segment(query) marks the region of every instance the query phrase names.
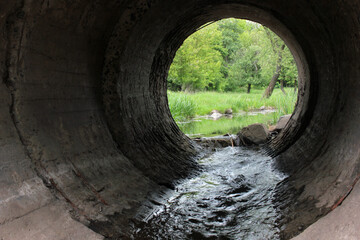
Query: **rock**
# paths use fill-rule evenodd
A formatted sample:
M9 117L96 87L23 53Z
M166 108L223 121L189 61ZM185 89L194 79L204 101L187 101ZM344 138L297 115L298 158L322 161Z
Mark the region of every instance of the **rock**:
M270 126L269 127L269 132L271 132L275 131L276 127L276 125L272 125Z
M212 110L210 113L210 117L214 119L218 119L218 118L222 117L222 114L217 110Z
M279 132L277 131L276 130L276 125L272 125L270 126L269 127L269 139L273 139L277 136Z
M232 115L233 114L233 110L230 108L225 110L225 115Z
M209 147L220 148L231 146L238 146L239 144L238 137L237 139L236 135L227 135L225 136L206 137L205 137L193 139L195 141L205 147Z
M290 113L289 115L285 115L280 117L278 121L274 130L275 131L279 132L283 129L285 128L285 127L292 115Z
M259 110L266 110L266 107L265 106L261 106Z
M212 110L210 113L210 115L217 114L222 114L217 110Z
M257 144L255 145L266 143L268 139L269 135L269 132L266 126L263 124L256 123L243 128L237 135L242 143L251 145L252 144Z
M251 190L251 186L250 185L246 180L246 179L244 175L241 174L235 178L229 182L228 181L228 185L232 188L227 191L227 194L237 194L247 192Z

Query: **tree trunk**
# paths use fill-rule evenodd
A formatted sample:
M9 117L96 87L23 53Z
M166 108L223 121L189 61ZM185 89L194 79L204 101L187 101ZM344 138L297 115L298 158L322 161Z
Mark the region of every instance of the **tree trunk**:
M278 77L279 78L282 66L281 64L282 60L282 53L285 48L285 45L282 45L280 50L278 52L278 57L276 70L270 82L263 95L263 97L269 98L272 94L277 81L278 81Z
M281 65L278 64L275 72L270 82L263 95L263 97L269 98L271 96L275 86L280 74L281 69Z
M248 84L247 93L249 94L251 90L251 84Z
M282 78L280 81L280 85L281 91L282 91L284 95L288 95L287 94L284 88L284 82Z

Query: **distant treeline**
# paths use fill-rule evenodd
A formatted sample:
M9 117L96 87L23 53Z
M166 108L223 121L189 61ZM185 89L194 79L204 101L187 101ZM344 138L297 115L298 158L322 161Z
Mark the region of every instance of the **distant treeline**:
M241 91L241 89L247 89L249 93L252 86L265 87L269 86L271 81L284 87L295 87L297 84L297 68L292 55L282 40L275 34L268 29L259 24L245 20L231 19L226 19L216 22L199 30L186 39L181 47L177 52L169 71L168 78L168 89L175 91L202 91L206 90L223 92L230 91Z

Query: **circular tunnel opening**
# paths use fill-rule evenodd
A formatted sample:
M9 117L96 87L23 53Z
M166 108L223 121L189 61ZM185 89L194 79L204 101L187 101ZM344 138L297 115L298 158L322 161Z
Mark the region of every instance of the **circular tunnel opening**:
M144 238L154 236L165 238L170 237L196 239L219 237L239 239L246 239L250 237L259 236L266 238L279 238L279 229L277 225L272 223L282 215L273 208L272 188L286 177L272 169L273 160L256 151L242 148L236 150L228 148L224 150L217 150L216 154L210 154L210 157L201 158L197 163L202 167L200 175L175 185L176 193L170 197L170 205L162 205L155 216L152 216L148 223L136 230L135 238ZM169 42L163 40L162 44L177 44L173 46L167 46L156 51L160 56L155 55L150 76L161 76L161 79L149 79L151 80L166 81L167 72L170 67L170 76L172 73L170 64L175 56L176 48L182 44L179 39L171 36L172 32L166 38ZM304 82L309 81L304 74L307 68L307 62L298 60L295 68L301 75L298 85L305 91ZM287 129L287 137L300 128L294 116L293 122L294 126L284 124ZM262 209L262 204L255 199L247 199L246 194L254 196L263 195L259 197L266 203ZM174 78L172 82L162 83L154 86L164 88L176 85ZM297 105L294 115L303 112L306 105ZM192 31L202 31L208 23L197 28L192 28ZM211 230L205 231L199 226L203 223ZM164 56L164 49L171 49L171 54ZM258 210L248 206L244 202L258 206ZM239 219L246 219L250 222L258 222L256 226ZM284 141L285 135L281 135L276 141ZM230 140L227 146L234 146L235 141ZM273 155L279 146L274 146L275 150L269 150ZM304 103L304 94L302 94L299 101ZM232 165L236 163L240 165L244 164L244 168ZM262 217L258 218L257 210L262 213ZM168 113L171 112L171 98L170 101ZM170 95L177 93L169 93L166 98L174 97ZM201 188L215 188L210 191ZM268 223L260 218L270 219ZM185 99L180 96L181 100L188 104ZM297 103L298 96L296 91L295 98ZM263 34L275 34L270 31ZM186 32L189 37L193 32ZM175 231L177 225L182 226ZM184 84L188 91L189 85ZM271 179L275 182L268 181L264 179ZM206 41L211 40L208 35ZM250 159L250 163L243 163ZM291 59L293 54L289 52ZM172 113L172 119L176 118ZM170 222L163 219L171 219ZM212 84L205 87L212 87ZM269 195L263 194L266 191ZM283 46L278 47L283 50ZM263 180L258 176L263 176ZM254 25L257 23L249 22ZM290 115L294 114L291 110ZM179 32L176 33L179 38ZM223 173L230 173L229 175Z
M187 38L177 51L167 76L168 100L172 116L183 133L192 138L219 136L224 135L236 135L242 128L255 123L265 125L259 126L265 130L263 135L268 137L259 141L265 141L276 136L286 125L292 114L298 97L297 91L298 85L298 70L294 58L284 42L273 32L260 24L246 20L229 18L205 24ZM277 123L281 117L281 122Z
M267 146L268 153L272 156L276 156L285 151L295 143L306 128L312 113L312 108L307 107L311 96L310 72L305 54L293 34L276 18L267 12L250 6L238 4L220 4L216 6L207 7L183 14L176 11L170 6L161 6L156 13L169 11L177 15L173 19L165 18L167 20L152 22L145 17L127 40L127 48L121 49L116 41L110 41L108 52L121 52L120 61L115 58L122 65L113 65L114 58L110 56L105 65L105 90L104 99L108 122L112 133L121 150L134 164L139 169L158 184L174 189L173 180L182 179L199 167L192 159L199 153L198 146L188 139L180 130L173 119L168 105L167 90L167 81L168 71L177 51L184 41L188 37L206 23L232 17L245 19L258 22L268 27L281 37L289 48L296 62L299 78L298 83L299 95L295 109L287 125ZM119 106L117 102L126 103ZM117 79L112 75L115 71ZM133 109L141 109L141 111L133 111ZM167 11L159 10L166 7ZM139 148L132 148L135 144Z
M291 51L297 65L299 77L299 97L294 112L286 128L272 142L269 147L274 156L284 151L299 137L306 127L310 115L312 109L308 107L311 89L308 66L304 53L291 32L278 20L267 12L250 6L238 4L220 4L215 7L207 7L203 10L197 9L183 15L179 12L173 20L150 22L143 22L143 26L132 32L132 36L143 36L143 38L129 38L127 48L123 49L119 45L120 41L116 38L110 41L108 49L110 53L118 51L122 53L120 71L118 66L113 64L114 60L119 61L117 57L109 56L105 65L104 99L108 122L113 135L125 154L131 158L139 168L144 169L142 161L143 155L150 151L159 152L171 155L165 158L176 158L180 156L188 156L196 154L194 146L178 128L171 115L168 105L166 80L171 63L184 40L206 23L232 17L247 19L264 24L282 38ZM134 144L140 146L149 146L147 142L133 143L139 141L148 141L148 139L163 141L163 139L171 139L169 147L173 150L166 149L168 145L159 146L153 145L149 148L135 152L130 146ZM129 106L118 106L118 101L125 102ZM144 110L138 113L133 111L138 106ZM154 154L149 154L148 158L154 158ZM171 162L169 168L176 167ZM166 8L173 9L169 6L162 6ZM155 172L151 170L150 175ZM167 165L166 161L162 166Z

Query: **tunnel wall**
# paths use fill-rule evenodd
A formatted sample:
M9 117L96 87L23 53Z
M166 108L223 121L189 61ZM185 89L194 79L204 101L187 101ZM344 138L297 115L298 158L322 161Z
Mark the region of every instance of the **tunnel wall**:
M43 230L61 240L59 233L91 239L106 237L121 237L129 231L129 219L134 218L152 193L173 187L174 181L186 176L197 167L193 159L199 149L176 126L169 111L166 94L166 75L174 54L185 38L206 22L226 17L241 17L257 21L269 27L281 36L291 49L298 64L301 79L299 98L295 112L286 129L267 147L276 160L277 166L290 175L276 190L277 206L283 217L277 220L282 225L283 238L288 239L330 211L331 207L348 192L359 172L359 155L360 81L359 12L360 2L326 1L213 1L209 0L183 1L51 1L26 1L0 2L0 24L2 31L0 42L0 72L3 80L0 85L0 157L0 236L6 239L39 239ZM56 224L57 219L66 219L67 224ZM30 221L40 217L41 223ZM99 235L84 227L88 226Z
M14 224L18 219L33 218L42 211L44 225L30 227L32 231L27 233L27 239L41 239L43 228L53 229L54 239L80 230L53 223L51 207L56 206L61 210L57 212L58 218L75 219L106 235L97 223L110 221L106 216L118 214L118 225L129 217L135 214L132 210L139 206L149 191L155 189L155 184L134 167L132 163L121 153L108 130L101 103L102 88L101 81L104 51L115 21L114 16L121 13L125 3L111 2L105 5L95 1L91 3L78 1L70 4L50 2L22 2L11 5L4 26L7 31L4 53L3 83L2 88L3 108L2 126L6 131L1 138L4 142L1 173L4 204L2 204L0 236L9 239L23 239L21 232L13 231L24 222ZM95 238L89 229L80 239ZM112 236L121 236L122 232L113 230ZM67 205L59 205L59 202L67 202ZM67 216L62 216L63 212L67 212ZM23 226L22 231L28 230Z

